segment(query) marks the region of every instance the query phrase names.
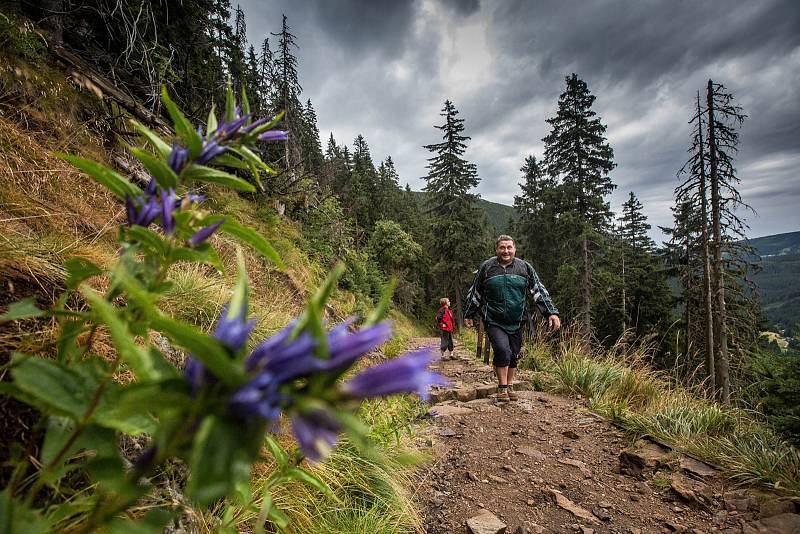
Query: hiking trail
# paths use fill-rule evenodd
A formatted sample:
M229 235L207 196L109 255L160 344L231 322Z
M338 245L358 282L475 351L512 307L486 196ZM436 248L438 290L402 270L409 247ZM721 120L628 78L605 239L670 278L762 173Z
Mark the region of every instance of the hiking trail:
M493 370L456 342L455 359L436 362L433 367L450 380L449 387L432 390L429 424L418 431L416 446L433 457L417 474L416 499L422 509L425 533L526 534L550 532L613 533L687 532L710 533L800 532L800 516L793 501L761 500L736 487L709 465L648 440L633 441L632 436L587 409L584 399L533 391L524 371L518 377L519 401L499 404L495 401L496 383ZM415 338L410 347L438 346L438 338Z

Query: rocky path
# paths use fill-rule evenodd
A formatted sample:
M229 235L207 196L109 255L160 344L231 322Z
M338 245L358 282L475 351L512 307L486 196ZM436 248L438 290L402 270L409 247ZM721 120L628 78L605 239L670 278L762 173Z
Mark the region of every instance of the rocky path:
M532 391L522 391L518 402L499 404L493 399L496 391L492 368L477 360L458 344L455 360L438 362L437 367L452 382L447 389L433 391L430 423L419 431L417 447L432 454L433 460L418 472L417 499L423 509L426 533L518 534L551 532L614 533L683 532L800 532L800 516L793 501L761 500L735 489L709 466L648 441L631 442L631 436L591 413L582 400ZM438 344L435 338L420 338L412 341L416 347ZM523 378L517 389L530 390Z

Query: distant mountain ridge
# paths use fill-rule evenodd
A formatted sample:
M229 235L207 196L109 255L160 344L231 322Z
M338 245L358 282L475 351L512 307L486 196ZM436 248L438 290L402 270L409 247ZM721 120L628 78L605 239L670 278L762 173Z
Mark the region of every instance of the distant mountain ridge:
M762 257L795 254L800 254L800 231L795 232L790 232L754 238L749 240L750 245L757 249L759 253Z
M509 232L510 228L510 223L512 220L516 221L519 217L514 207L481 199L479 199L478 204L486 213L491 225L493 226L493 235L498 235ZM428 193L424 191L414 191L413 194L418 204L421 208L425 207L425 199Z
M749 240L750 245L754 247L761 256L763 269L753 277L759 288L762 309L771 323L787 328L800 327L800 231L753 238Z

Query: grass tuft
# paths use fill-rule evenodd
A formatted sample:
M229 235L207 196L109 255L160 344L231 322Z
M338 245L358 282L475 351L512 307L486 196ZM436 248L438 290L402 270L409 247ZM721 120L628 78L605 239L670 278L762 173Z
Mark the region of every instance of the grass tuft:
M591 345L574 332L567 332L555 348L537 340L526 349L537 356L528 360L525 364L549 376L551 380L542 380L546 387L555 392L580 394L586 397L591 408L640 435L648 435L671 445L677 450L693 454L724 468L728 477L742 483L762 485L794 496L800 495L800 452L749 413L733 408L726 408L701 395L673 383L666 374L652 370L645 362L650 361L652 347L647 343L629 345L622 340L607 352L592 351Z

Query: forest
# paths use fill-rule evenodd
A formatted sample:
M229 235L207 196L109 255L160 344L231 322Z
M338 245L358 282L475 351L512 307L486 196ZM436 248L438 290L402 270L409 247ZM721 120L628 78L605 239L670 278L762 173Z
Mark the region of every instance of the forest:
M415 383L389 379L391 360L362 371L354 361L389 338L380 319L388 313L398 333L430 331L440 297L450 297L462 338L472 347L475 334L463 326L463 305L477 265L492 256L498 233L514 236L518 257L530 260L560 311L564 333L551 334L537 315L530 318L526 340L550 349L567 340L603 351L638 355L635 362L726 413L749 413L792 458L800 441L800 331L796 296L782 293L783 280L797 272L797 250L772 251L765 242L751 242L735 159L747 111L727 87L712 78L686 97L686 159L674 162L673 225L661 229L669 241L654 243L644 203L630 190L620 212L611 211L616 153L594 103L601 98L578 73L568 73L549 115L543 153L519 153L519 186L511 210L480 198L481 169L470 159L470 121L449 98L430 119L430 136L419 143L428 160L424 190L413 192L390 155L371 152L367 131L350 140L320 134L314 103L305 96L299 73L304 48L285 15L262 43L248 42L246 13L226 0L184 0L180 2L107 2L103 0L50 0L43 2L5 1L0 11L3 69L0 82L5 167L24 173L26 166L61 169L61 180L76 168L97 182L92 186L29 185L25 174L9 173L0 187L0 281L3 423L9 442L3 455L1 511L14 510L3 521L84 533L98 527L123 532L135 525L156 530L175 517L140 503L159 501L138 479L147 475L182 481L188 464L187 494L224 527L254 519L255 531L284 531L292 504L269 497L272 486L294 483L329 494L336 482L303 467L303 459L323 459L343 431L355 461L392 462L365 444L384 424L386 443L403 433L382 417L415 417L419 408L398 404L392 416L353 403L395 393L423 391L441 377L423 370L424 358L397 345L385 350L412 370ZM269 391L233 364L266 365L271 377L284 375L244 347L250 333L275 336L276 358L287 358L303 343L316 346L314 359ZM267 437L273 473L259 488L246 488L266 429L290 424L301 449ZM222 274L233 295L227 303L202 282ZM60 203L82 216L74 226L49 216ZM222 398L246 423L230 423L213 405ZM360 317L358 331L327 327L349 316ZM21 131L51 136L40 153ZM189 355L183 371L176 369L170 342ZM223 499L236 495L246 501L259 492L259 506L231 505ZM83 447L101 451L92 460L72 458ZM143 402L164 414L156 423L142 412ZM385 392L374 392L368 379L386 381ZM101 221L98 214L116 211L113 221ZM136 506L142 509L121 519L118 513ZM44 435L40 458L30 454ZM292 421L279 423L279 405ZM547 364L533 360L533 371L544 371ZM138 454L120 457L118 445ZM789 341L781 347L767 330ZM57 199L47 208L42 191ZM307 270L284 269L308 262ZM114 194L98 194L97 183Z

